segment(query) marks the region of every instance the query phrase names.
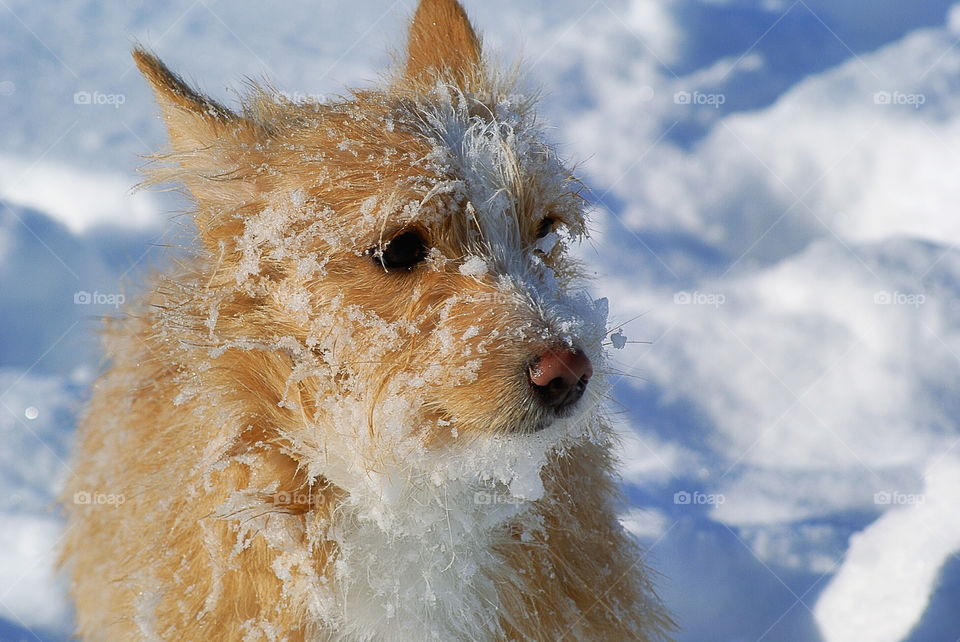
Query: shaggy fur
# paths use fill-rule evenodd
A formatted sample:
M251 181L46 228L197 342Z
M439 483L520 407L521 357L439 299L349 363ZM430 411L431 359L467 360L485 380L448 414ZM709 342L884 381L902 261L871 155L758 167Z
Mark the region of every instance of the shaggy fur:
M412 23L405 65L383 90L360 91L338 103L291 102L263 88L254 89L239 114L196 92L147 52L137 49L133 57L156 94L172 145L152 168L151 181L181 183L196 203L197 248L105 329L109 369L97 382L79 434L72 475L65 492L68 526L63 553L77 613L78 635L87 640L594 640L661 639L671 625L647 578L638 551L617 521L610 432L600 413L606 308L586 295L567 245L586 234L578 185L544 141L527 100L482 64L480 41L455 0L422 0ZM566 412L554 412L533 395L527 368L538 356L558 346L583 349L598 371L584 398ZM386 270L380 261L393 239L412 230L425 240L429 253L410 270ZM74 499L89 492L124 497L119 507Z

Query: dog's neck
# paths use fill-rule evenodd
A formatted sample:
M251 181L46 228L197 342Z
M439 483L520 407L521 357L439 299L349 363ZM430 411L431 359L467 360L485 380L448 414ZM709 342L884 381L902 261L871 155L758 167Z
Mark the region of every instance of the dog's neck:
M498 603L497 583L511 580L509 570L496 553L495 545L510 536L510 525L537 529L534 501L544 494L539 472L551 450L558 445L565 427L557 426L536 435L477 438L432 452L419 446L395 457L379 458L375 469L363 469L369 463L346 445L326 448L325 476L347 493L328 536L336 542L338 551L334 569L334 587L319 617L335 613L340 629L352 639L405 640L421 638L444 640L489 638L493 632L489 613ZM330 456L334 450L347 456Z
M242 521L237 546L259 535L265 537L273 548L281 552L272 567L285 584L284 593L325 630L336 629L347 640L486 639L497 636L499 624L489 616L499 606L499 595L505 584L523 582L497 553L497 547L518 536L528 542L541 527L536 502L544 493L540 473L547 460L567 443L585 438L589 430L582 415L578 420L564 420L536 434L464 438L437 450L414 445L415 439L399 439L388 452L395 455L377 457L375 465L355 443L352 431L341 431L321 450L308 453L310 474L318 472L344 492L330 519L300 521L292 515L275 514ZM336 551L327 570L317 569L310 554L321 541L334 542ZM271 488L239 492L223 512L237 516L241 505Z

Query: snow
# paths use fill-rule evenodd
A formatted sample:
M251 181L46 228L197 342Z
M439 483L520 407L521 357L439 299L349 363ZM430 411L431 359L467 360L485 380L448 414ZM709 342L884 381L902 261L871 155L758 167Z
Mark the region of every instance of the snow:
M477 256L468 257L459 267L459 272L466 276L481 276L487 273L488 267L485 260L481 257Z
M70 615L63 584L55 578L53 549L61 538L62 526L57 514L56 493L66 469L67 448L79 390L89 384L89 377L80 372L71 377L35 376L18 369L2 368L0 374L0 432L6 446L0 453L0 521L4 525L0 532L0 618L40 632L61 632Z
M495 58L510 63L523 46L522 83L546 88L540 104L564 160L576 161L598 211L580 255L598 275L593 292L610 300L613 351L607 369L619 407L625 525L647 545L666 600L683 626L679 639L920 640L960 635L960 618L937 603L957 603L957 514L960 358L960 219L955 215L957 151L960 147L959 4L876 2L866 18L860 2L719 0L707 3L651 0L562 1L543 5L466 1ZM91 332L110 305L74 303L77 292L121 296L162 262L150 243L177 245L165 219L183 205L166 194L132 193L140 158L164 143L156 108L126 54L132 39L143 42L214 95L228 101L243 76L269 76L292 97L342 94L343 85L373 82L402 42L401 27L413 4L361 0L350 5L286 2L282 12L253 3L172 3L150 8L72 0L52 14L37 2L8 1L0 48L0 118L8 124L0 150L0 427L9 445L0 455L0 637L66 638L70 630L70 612L52 567L60 524L53 503L75 418L98 362ZM275 220L250 221L245 268L254 271L266 254ZM537 480L531 475L503 482L517 496L537 496ZM677 492L725 498L698 505L675 502ZM284 299L292 314L302 313L308 303L292 291ZM487 266L471 259L460 270L480 276ZM304 260L302 279L324 268ZM724 596L699 587L722 582Z
M42 211L54 220L63 223L73 234L82 234L95 226L127 227L145 229L154 229L161 226L164 220L154 195L144 191L132 192L130 177L118 171L98 172L57 162L39 161L28 163L20 159L0 156L0 194L10 203Z
M935 582L940 568L960 547L960 460L949 454L932 461L926 471L926 483L922 493L914 495L884 492L877 497L893 507L882 517L852 538L846 561L816 606L815 615L827 639L855 639L880 642L902 640L920 619L930 600L929 587Z

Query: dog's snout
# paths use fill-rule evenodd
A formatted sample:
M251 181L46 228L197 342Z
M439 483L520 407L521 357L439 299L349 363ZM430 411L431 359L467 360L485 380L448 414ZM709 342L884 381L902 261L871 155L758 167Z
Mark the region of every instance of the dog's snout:
M543 404L554 409L561 409L576 403L582 396L593 373L591 361L581 349L550 349L540 356L529 368L529 379Z

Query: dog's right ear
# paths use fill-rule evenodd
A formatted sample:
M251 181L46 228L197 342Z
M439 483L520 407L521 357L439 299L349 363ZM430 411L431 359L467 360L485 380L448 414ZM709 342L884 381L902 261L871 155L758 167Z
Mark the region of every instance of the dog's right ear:
M254 170L261 162L254 157L257 153L258 127L247 118L237 114L210 98L201 94L190 87L156 57L137 46L132 54L137 67L152 87L168 132L172 153L158 156L162 160L171 161L176 167L152 170L154 182L179 181L189 190L197 201L227 206L236 206L251 201L259 192Z

